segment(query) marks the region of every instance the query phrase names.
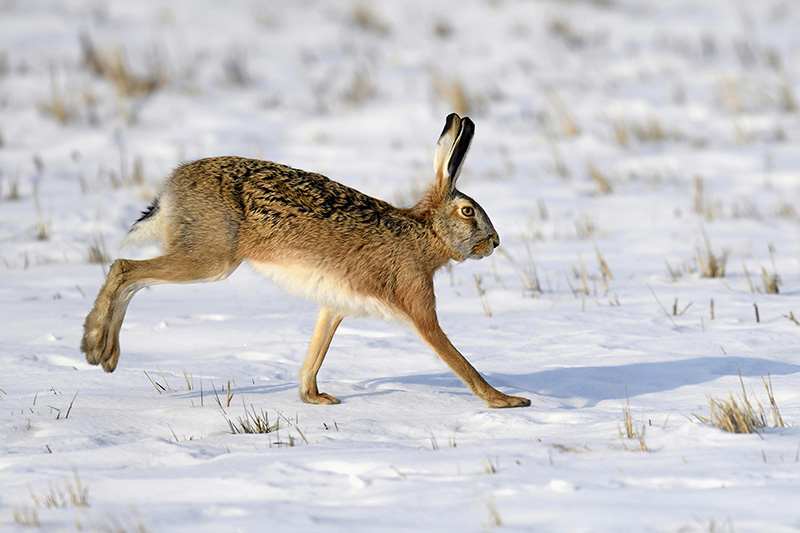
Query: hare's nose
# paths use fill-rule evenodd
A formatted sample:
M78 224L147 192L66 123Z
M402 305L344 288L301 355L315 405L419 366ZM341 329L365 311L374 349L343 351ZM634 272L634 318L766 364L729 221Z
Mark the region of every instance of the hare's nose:
M500 242L499 235L496 235L495 233L492 243L494 248L496 248L499 246Z

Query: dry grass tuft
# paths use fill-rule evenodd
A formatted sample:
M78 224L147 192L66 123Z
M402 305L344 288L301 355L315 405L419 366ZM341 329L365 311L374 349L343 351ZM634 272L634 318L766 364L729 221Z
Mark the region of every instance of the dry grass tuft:
M454 32L452 24L446 19L438 19L435 23L433 28L433 32L436 37L441 39L445 39L450 37Z
M251 404L252 413L245 409L245 417L238 417L236 425L229 419L227 419L232 434L264 434L276 432L280 429L279 420L272 424L269 423L267 411L263 409L259 414Z
M5 198L6 200L13 201L17 201L21 199L19 186L20 178L20 172L18 167L13 178L8 177L9 187L9 191ZM0 186L2 183L3 174L0 173ZM2 190L0 190L0 199L4 199L2 197Z
M728 251L724 250L718 254L714 253L709 237L703 229L702 233L703 237L704 247L698 246L696 249L696 259L703 277L710 278L721 278L725 276L725 272L728 255Z
M59 125L66 125L73 121L76 115L74 108L61 91L56 81L55 69L51 69L51 84L50 101L40 105L40 108L43 113L52 117Z
M74 482L64 479L63 486L56 486L53 482L49 483L49 491L37 494L30 488L30 496L36 508L55 508L78 507L84 508L89 506L88 501L88 491L82 484L76 469L73 469Z
M15 522L23 527L40 528L41 524L39 520L37 508L33 507L29 507L28 505L22 505L13 509L12 515Z
M568 281L572 295L582 294L585 296L590 294L588 281L590 280L590 276L588 274L582 259L581 258L579 266L572 266L572 274L575 279L580 282L580 286L575 287Z
M563 134L565 137L570 138L576 137L581 134L581 129L573 115L566 108L563 102L560 98L554 91L550 91L548 95L550 101L556 113L556 117Z
M621 438L625 437L628 439L636 440L638 445L638 450L646 452L650 451L645 442L645 427L644 423L637 429L634 424L631 413L629 399L626 385L625 390L626 396L624 405L622 406L624 419L624 434L621 428L619 430L619 437Z
M699 415L694 415L700 420L705 423L718 427L725 431L733 433L755 433L766 425L765 420L757 415L753 407L746 398L738 401L730 392L728 399L716 399L709 396L710 410L710 417Z
M470 95L462 82L456 78L446 78L437 72L432 70L431 77L434 92L438 98L446 103L452 111L462 116L467 115L478 110L480 104L479 99Z
M131 98L148 96L167 82L168 77L162 65L158 62L151 68L150 72L144 75L134 74L129 67L123 49L118 49L109 51L105 53L98 52L90 36L86 33L82 33L79 37L82 50L82 65L90 72L109 81L115 88L119 96L123 98Z
M779 287L781 283L781 277L776 273L771 273L766 270L766 268L762 267L762 272L761 276L762 284L763 289L766 294L779 294Z
M342 100L352 105L362 105L368 101L376 97L378 93L377 87L365 69L358 69L341 94Z
M613 193L613 188L610 182L609 177L598 169L597 166L592 163L587 163L587 172L590 179L596 188L598 193L602 195L607 195Z
M541 284L539 279L538 272L528 241L526 239L525 244L527 255L527 261L523 261L522 263L518 263L512 255L508 252L503 247L499 248L500 253L508 260L519 280L523 290L523 294L532 296L542 292Z
M642 122L628 122L619 120L613 122L612 127L613 137L617 144L623 147L628 147L632 139L634 139L641 143L658 143L668 141L679 141L685 137L679 131L666 128L657 117L652 117Z
M574 50L580 49L594 43L598 37L587 32L576 29L568 19L559 17L551 20L547 26L551 34L562 40L567 47Z
M486 292L483 286L483 278L481 275L473 274L474 279L476 286L477 291L482 304L483 310L486 317L492 317L493 315L486 296Z
M551 145L551 151L553 162L553 170L555 174L564 179L570 178L571 174L568 166L567 166L563 157L555 145Z
M707 193L704 184L702 176L696 175L694 179L694 187L693 210L697 215L701 216L707 220L712 220L717 217L722 213L722 206L720 202L713 202L711 198Z
M284 447L292 447L296 446L303 443L308 446L309 442L304 433L297 425L297 416L294 422L279 412L277 413L279 418L274 424L270 424L266 410L259 412L251 405L251 411L248 411L245 405L245 417L238 417L236 423L230 420L225 414L224 409L221 409L230 429L231 434L270 434L275 433L276 437L275 441L269 440L269 446ZM281 428L280 419L283 419L287 428L293 428L302 439L301 443L291 434L287 434L287 440L281 440L279 433Z
M762 275L761 277L763 290L767 294L779 294L779 286L781 283L781 279L777 272L776 262L774 257L775 251L774 245L770 243L768 247L772 268L772 272L768 272L766 268L762 267Z
M103 74L114 86L119 96L124 98L141 97L146 96L152 93L161 85L166 82L166 75L161 71L152 72L146 75L138 75L133 73L129 67L123 50L118 50L111 54L109 59L105 62Z
M758 399L754 396L755 406L751 401L746 392L740 370L736 365L742 389L742 394L738 399L729 391L727 399L721 399L708 397L710 406L710 416L694 415L697 419L706 424L715 426L730 433L738 433L751 434L767 427L780 428L786 427L775 401L770 374L766 380L762 374L761 378L768 396L772 421L771 427L767 421L767 417Z
M601 274L605 280L609 281L614 279L613 275L596 242L595 241L594 246Z
M89 245L87 257L89 263L107 264L111 261L104 238L98 230L93 237L93 242Z
M39 196L38 180L33 181L33 199L38 221L37 226L37 239L43 241L49 239L49 228L50 224L46 221L42 212Z
M599 272L592 274L588 271L579 253L579 263L577 266L573 265L571 269L572 277L577 284L573 285L568 276L567 281L570 289L574 296L582 295L587 296L591 294L598 295L598 283L602 289L604 296L608 294L610 290L609 281L613 280L613 276L608 265L596 246ZM613 304L617 305L618 301Z
M787 76L782 76L779 86L778 107L785 112L795 112L798 108L792 87L786 77Z
M486 498L485 502L489 513L489 520L487 524L486 524L489 528L502 527L503 525L502 519L495 503L492 498Z
M361 0L354 5L351 13L351 17L355 26L363 30L371 32L382 37L388 36L391 32L389 25L377 14L373 8L372 3Z
M579 448L575 446L558 443L552 443L552 447L557 450L565 452L574 453L583 453L592 450L588 446L584 445L585 446Z
M90 531L111 532L150 533L152 530L144 521L137 509L132 509L132 516L117 516L107 511L102 520L98 522L90 520L87 524L83 524L76 519L76 530L79 531L85 530Z

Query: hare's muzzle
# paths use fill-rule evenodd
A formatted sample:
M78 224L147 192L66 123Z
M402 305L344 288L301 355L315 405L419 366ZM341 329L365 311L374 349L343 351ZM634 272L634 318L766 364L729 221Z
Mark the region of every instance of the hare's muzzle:
M494 250L499 244L499 238L495 235L479 241L471 248L471 257L478 259L486 257L492 254Z

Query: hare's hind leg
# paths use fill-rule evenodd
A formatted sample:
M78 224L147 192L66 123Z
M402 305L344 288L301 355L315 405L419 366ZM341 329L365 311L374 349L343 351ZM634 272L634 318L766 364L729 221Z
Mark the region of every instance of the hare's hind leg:
M316 325L306 358L300 372L300 395L303 402L317 404L336 404L341 403L338 399L328 394L319 392L316 379L319 370L322 364L336 330L344 317L325 307L321 307L319 313Z
M129 303L136 292L147 286L159 283L178 283L216 280L225 278L238 266L239 262L226 258L215 259L208 257L199 259L185 253L172 253L146 260L135 260L119 259L112 264L105 282L98 295L92 310L86 318L81 348L90 364L101 364L106 372L113 372L116 368L120 352L119 341L119 332Z

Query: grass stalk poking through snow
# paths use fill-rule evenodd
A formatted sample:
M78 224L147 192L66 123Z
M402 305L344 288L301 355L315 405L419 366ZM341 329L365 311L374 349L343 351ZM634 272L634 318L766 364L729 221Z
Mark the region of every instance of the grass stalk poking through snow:
M711 243L707 234L704 229L702 232L705 248L699 246L696 250L696 258L701 271L702 276L708 278L721 278L725 276L725 270L728 256L728 252L724 250L718 255L713 252Z
M483 286L483 277L479 275L475 274L473 276L474 278L478 294L481 300L485 316L488 317L493 317L492 312L486 297L486 292Z
M604 195L612 194L613 189L608 176L598 169L598 167L592 163L587 163L587 172L590 179L595 186L599 194Z
M527 261L519 263L514 258L508 251L503 248L499 248L500 253L508 260L521 284L524 294L531 296L542 291L537 268L527 240L526 239L525 244L527 255Z
M620 428L619 433L620 439L624 436L630 439L635 439L638 443L638 450L646 452L650 451L645 442L645 426L643 422L639 429L636 428L633 421L630 408L630 404L626 384L625 389L625 404L622 406L623 412L625 432Z
M62 487L58 487L52 483L49 484L49 491L37 494L30 488L30 496L36 508L54 508L77 507L88 507L88 491L82 484L76 469L73 468L74 484L65 479Z
M736 399L730 391L727 399L713 398L709 396L710 416L693 415L703 423L715 426L730 433L756 433L760 430L769 427L765 413L758 399L754 395L755 406L751 401L747 394L740 371L737 364L737 371L742 389L742 395ZM772 419L772 428L787 427L780 414L774 395L770 375L766 381L762 375L762 381L767 391Z
M160 368L160 366L157 366L159 373L164 381L164 385L158 382L145 371L144 372L147 377L154 386L159 394L166 392L174 392L174 390L170 387L166 378L163 372Z
M106 264L110 263L110 257L104 237L98 230L93 234L93 242L89 246L87 256L88 261L91 263L102 264Z
M236 425L229 419L227 419L232 434L263 434L275 432L280 429L280 420L276 421L274 424L270 424L266 410L262 410L259 414L251 404L251 412L245 409L245 417L238 417Z

